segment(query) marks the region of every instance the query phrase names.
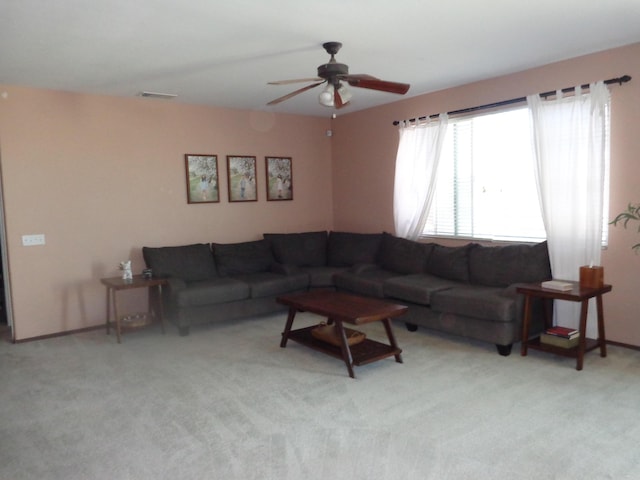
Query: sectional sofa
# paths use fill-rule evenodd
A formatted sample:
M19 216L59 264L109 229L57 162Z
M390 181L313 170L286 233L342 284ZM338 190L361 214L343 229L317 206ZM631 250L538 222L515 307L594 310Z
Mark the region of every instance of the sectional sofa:
M317 288L330 288L367 296L382 298L409 306L408 313L400 318L412 332L420 326L495 344L500 355L509 355L513 343L520 340L524 299L515 292L518 284L545 280L551 278L546 242L533 245L521 244L488 247L473 243L457 247L406 240L387 233L318 232L265 233L261 240L228 244L216 243L161 247L142 247L145 264L158 276L168 278L168 287L163 290L164 313L179 329L181 335L188 334L191 325L208 322L223 321L286 310L274 300L279 295ZM532 325L531 334L536 335L544 328L541 322Z

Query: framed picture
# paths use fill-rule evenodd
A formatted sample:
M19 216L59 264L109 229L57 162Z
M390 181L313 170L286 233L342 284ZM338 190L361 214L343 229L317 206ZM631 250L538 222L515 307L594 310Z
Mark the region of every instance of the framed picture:
M201 203L215 203L219 202L219 189L218 174L217 155L203 154L185 154L185 161L187 192L188 204Z
M265 157L267 190L267 201L293 200L292 171L292 161L291 157Z
M257 201L256 170L256 156L227 156L228 187L229 201L234 202Z

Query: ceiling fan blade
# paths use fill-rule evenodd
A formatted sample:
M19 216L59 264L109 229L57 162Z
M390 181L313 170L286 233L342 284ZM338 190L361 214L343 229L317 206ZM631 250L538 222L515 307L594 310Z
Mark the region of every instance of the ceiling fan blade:
M400 94L404 94L410 89L410 84L386 81L374 78L367 78L367 75L346 75L344 78L351 86L370 89L392 93Z
M267 83L270 85L283 85L295 83L312 82L322 81L322 79L318 77L312 77L314 78L294 79L278 81L271 81Z
M267 105L274 105L286 100L322 84L326 82L324 81L318 82L304 87L278 98L267 103Z
M345 75L339 77L342 79L346 79L345 80L349 79L353 79L353 80L357 79L376 80L380 80L380 79L371 75L367 74L349 74Z

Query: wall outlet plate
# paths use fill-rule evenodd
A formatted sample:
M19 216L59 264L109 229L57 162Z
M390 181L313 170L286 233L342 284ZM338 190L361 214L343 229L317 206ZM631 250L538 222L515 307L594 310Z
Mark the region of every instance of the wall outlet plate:
M45 243L45 234L33 234L31 235L23 235L22 238L22 245L25 246L29 246L44 245Z

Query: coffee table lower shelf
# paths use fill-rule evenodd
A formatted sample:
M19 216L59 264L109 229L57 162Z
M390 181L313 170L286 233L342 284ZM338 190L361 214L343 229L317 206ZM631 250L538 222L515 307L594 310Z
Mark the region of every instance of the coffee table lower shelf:
M354 365L359 366L374 362L389 357L401 354L402 349L387 345L370 339L366 339L357 344L349 346ZM315 350L329 355L339 359L344 360L341 348L315 338L310 331L316 326L311 326L306 328L291 330L288 338Z
M568 348L564 348L552 345L541 343L539 336L535 338L531 339L527 342L527 347L534 350L538 350L553 353L557 355L573 358L577 358L579 354L578 346ZM594 350L600 347L600 342L594 339L587 338L585 344L585 352Z

